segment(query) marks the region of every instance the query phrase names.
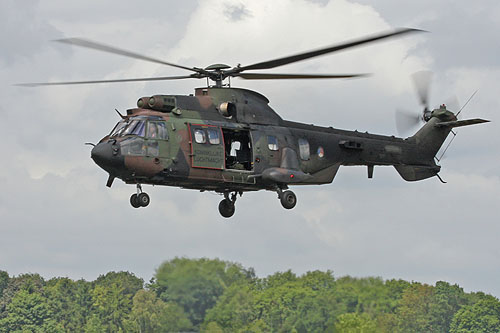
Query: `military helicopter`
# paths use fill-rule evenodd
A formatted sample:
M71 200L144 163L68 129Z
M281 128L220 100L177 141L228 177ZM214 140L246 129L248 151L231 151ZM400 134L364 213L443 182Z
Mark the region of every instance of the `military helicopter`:
M412 137L399 138L317 126L284 120L269 106L269 99L257 92L230 86L230 79L235 77L248 80L309 79L332 79L361 77L365 74L302 74L248 73L248 71L269 69L378 41L421 31L416 29L401 28L323 48L245 66L230 67L224 64L214 64L204 68L182 66L140 54L84 39L74 38L58 40L60 42L192 71L190 75L109 80L21 84L25 86L36 86L190 79L207 79L207 86L195 89L194 95L156 95L138 98L137 107L128 110L118 123L91 151L91 159L109 174L106 186L111 187L116 177L128 184L135 184L137 189L129 199L134 208L149 206L150 196L142 190L142 184L172 186L202 191L214 191L224 196L218 207L220 214L227 219L234 215L237 196L249 191L267 190L277 192L281 205L286 209L295 208L297 197L288 187L294 185L318 185L332 182L340 166L367 165L369 179L373 177L374 165L392 165L405 181L418 181L438 175L440 168L434 158L453 128L486 122L482 119L457 120L457 115L442 105L434 110L429 108L426 88L419 87L420 98L425 110L415 119L425 123Z

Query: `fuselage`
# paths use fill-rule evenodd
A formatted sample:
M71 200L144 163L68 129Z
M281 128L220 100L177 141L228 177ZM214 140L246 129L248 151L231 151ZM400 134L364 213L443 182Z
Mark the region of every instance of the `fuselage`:
M418 165L434 168L433 156L425 156L413 137L406 139L304 124L284 120L269 107L267 98L250 90L230 88L198 88L194 96L157 95L150 98L141 98L138 102L138 108L128 110L127 115L92 151L93 160L110 174L110 179L117 177L128 183L163 185L203 190L211 190L223 193L231 191L252 191L262 189L274 190L292 185L323 184L332 182L340 165L368 165L369 169L376 165Z

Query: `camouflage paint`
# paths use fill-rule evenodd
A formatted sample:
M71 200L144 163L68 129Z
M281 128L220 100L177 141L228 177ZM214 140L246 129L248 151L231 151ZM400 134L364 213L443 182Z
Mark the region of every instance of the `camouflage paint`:
M159 156L125 156L123 170L112 169L115 176L128 183L155 184L221 192L237 191L274 190L292 185L323 184L332 182L340 166L367 165L371 176L375 165L393 165L403 178L410 181L423 179L437 175L439 168L434 161L434 156L454 126L467 125L456 121L454 114L444 109L433 110L431 119L413 136L406 139L310 125L284 120L268 106L269 100L259 93L241 88L197 88L194 96L158 95L170 102L175 100L175 108L155 101L163 111L154 110L144 104L148 97L140 98L138 104L145 107L127 110L127 118L139 116L160 117L167 123L168 140L159 140ZM253 159L250 170L228 169L225 162L225 151L222 129L228 133L232 131L244 131L249 133ZM200 144L194 142L193 134L195 129L214 129L221 135L220 145ZM236 113L228 118L223 115L219 106L227 101L235 105ZM309 144L309 156L300 156L299 138ZM278 142L278 150L269 150L268 136L274 136ZM116 140L106 137L101 142Z

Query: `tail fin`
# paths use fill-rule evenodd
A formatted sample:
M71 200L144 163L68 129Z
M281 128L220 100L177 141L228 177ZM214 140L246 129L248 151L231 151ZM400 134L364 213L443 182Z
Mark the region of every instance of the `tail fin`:
M489 122L488 120L478 119L442 121L437 117L433 117L414 135L408 139L416 141L418 158L421 164L417 165L395 165L396 169L403 179L410 181L417 181L436 176L440 170L440 166L436 165L434 159L436 155L451 131L453 127L458 127Z

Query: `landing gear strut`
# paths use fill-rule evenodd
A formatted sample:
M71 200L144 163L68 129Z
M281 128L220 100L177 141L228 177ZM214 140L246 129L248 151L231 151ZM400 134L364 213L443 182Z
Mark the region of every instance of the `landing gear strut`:
M234 215L235 209L235 204L237 197L238 192L235 192L230 195L230 193L225 191L224 196L225 198L220 202L218 207L220 213L223 217L228 218ZM239 192L240 196L242 195L242 192Z
M150 198L148 194L144 192L142 192L142 188L140 184L137 184L137 193L132 194L130 198L130 202L133 207L136 208L144 207L148 206L150 202Z
M294 208L297 202L297 198L293 191L287 190L283 192L281 189L277 189L278 194L278 198L279 198L282 205L285 209L290 209Z

